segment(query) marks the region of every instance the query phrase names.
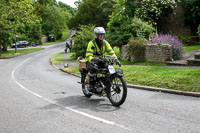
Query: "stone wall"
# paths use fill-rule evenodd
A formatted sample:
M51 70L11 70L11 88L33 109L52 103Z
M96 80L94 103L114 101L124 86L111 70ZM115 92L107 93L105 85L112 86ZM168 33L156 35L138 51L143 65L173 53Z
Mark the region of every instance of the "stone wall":
M145 48L145 53L146 61L149 62L163 62L172 60L172 50L171 45L167 44L158 45L152 44L148 44L150 45L146 45Z
M123 45L121 46L120 47L120 59L125 60L129 60L129 55L127 55L126 49L127 45Z
M125 45L121 46L120 49L120 58L124 60L129 60L133 62L138 61L142 61L155 62L162 63L160 62L171 61L172 59L172 49L171 45L165 44L159 45L152 44L148 45L145 45L145 57L143 59L139 58L141 59L128 55L127 56L126 48L127 46Z

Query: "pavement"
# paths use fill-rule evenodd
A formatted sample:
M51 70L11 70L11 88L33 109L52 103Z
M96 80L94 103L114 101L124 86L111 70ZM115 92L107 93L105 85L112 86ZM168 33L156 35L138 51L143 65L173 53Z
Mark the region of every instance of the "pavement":
M196 97L200 97L200 93L196 92L187 92L178 90L174 90L163 88L159 88L148 86L142 86L136 85L128 84L126 85L130 88L140 89L150 91L154 91L166 93L180 95L189 96ZM178 64L174 65L160 66L162 67L179 68L187 68L185 69L195 68L200 69L200 66L190 66L180 65L177 63ZM77 66L80 64L76 62L74 62L72 61L67 58L67 54L66 52L63 56L63 59L68 63L68 67L73 66ZM55 68L67 73L68 73L77 77L81 77L78 75L76 75L62 70L62 67L63 69L65 64L61 64L57 65L52 64L52 61L51 63ZM183 62L186 60L182 60L179 62ZM186 57L185 59L187 59Z

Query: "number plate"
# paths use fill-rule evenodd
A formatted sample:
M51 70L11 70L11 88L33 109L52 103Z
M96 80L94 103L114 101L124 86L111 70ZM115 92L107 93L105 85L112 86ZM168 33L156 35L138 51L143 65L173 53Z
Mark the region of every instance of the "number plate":
M113 66L111 65L108 66L109 72L111 74L115 73L115 70Z

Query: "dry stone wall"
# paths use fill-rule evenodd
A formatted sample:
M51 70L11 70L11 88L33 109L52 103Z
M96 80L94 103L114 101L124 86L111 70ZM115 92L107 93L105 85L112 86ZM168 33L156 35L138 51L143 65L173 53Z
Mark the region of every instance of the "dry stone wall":
M134 57L130 55L127 55L126 48L128 47L125 45L121 46L120 49L120 58L124 60L129 60L133 62L137 61L141 61L156 62L161 63L167 61L171 61L172 59L172 49L171 45L167 44L158 45L154 44L147 44L149 45L145 45L145 57L142 59L137 59L137 57Z
M153 44L149 44L145 46L145 53L146 61L151 62L160 62L171 61L172 59L172 49L171 45L167 44L157 45Z

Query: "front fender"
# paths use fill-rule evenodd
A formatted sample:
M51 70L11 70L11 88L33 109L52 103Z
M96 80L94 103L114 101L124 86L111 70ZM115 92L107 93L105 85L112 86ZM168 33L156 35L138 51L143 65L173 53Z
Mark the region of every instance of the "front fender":
M123 71L121 69L118 68L114 70L116 71L113 75L121 77L123 77Z

